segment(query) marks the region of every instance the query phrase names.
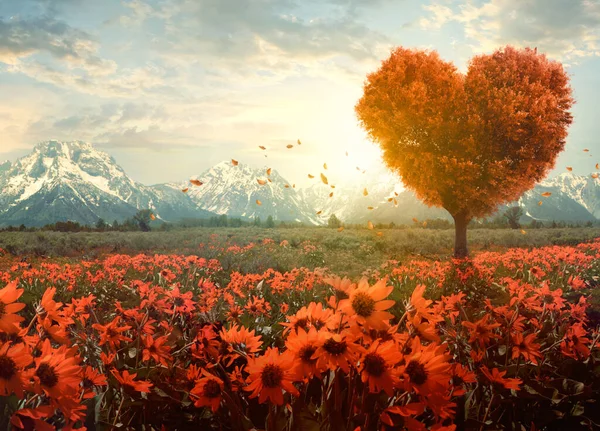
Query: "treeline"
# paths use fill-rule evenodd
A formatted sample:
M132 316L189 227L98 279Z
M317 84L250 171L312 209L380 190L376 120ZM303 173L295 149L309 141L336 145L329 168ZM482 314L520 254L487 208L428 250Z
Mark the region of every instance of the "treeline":
M272 216L268 216L264 221L259 217L249 220L223 215L202 219L186 219L173 223L169 223L154 219L151 210L141 210L132 217L120 222L115 219L111 224L101 218L93 225L86 225L71 221L59 222L48 224L42 227L11 226L0 229L0 232L25 232L46 231L69 232L105 232L168 231L191 228L219 228L223 227L232 228L254 227L267 228L295 228L308 226L300 222L284 221L276 221ZM544 222L533 220L524 224L519 222L520 215L507 210L507 212L492 219L470 221L469 229L493 229L522 228L529 229L552 228L567 228L600 226L600 222L570 222L558 221ZM396 229L419 228L438 230L452 229L455 225L452 221L440 218L419 220L414 219L409 223L399 224L393 223L374 223L374 229ZM333 214L328 220L327 227L337 229L341 227L362 229L366 227L365 223L356 224L344 223Z

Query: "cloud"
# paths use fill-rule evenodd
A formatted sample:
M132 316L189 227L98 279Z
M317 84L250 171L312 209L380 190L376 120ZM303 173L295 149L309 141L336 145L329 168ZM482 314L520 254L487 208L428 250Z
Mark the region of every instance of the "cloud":
M422 28L426 30L433 29L439 29L453 18L454 12L449 7L438 4L424 5L423 9L427 11L432 15L428 18L422 18L419 20L419 24Z
M388 50L390 42L386 36L361 22L355 12L357 7L367 7L368 1L334 0L322 2L309 2L302 5L288 0L172 0L154 8L153 15L163 21L164 37L157 39L153 46L166 61L210 65L211 69L242 72L252 70L267 70L283 77L303 74L307 68L315 69L327 62L330 69L341 58L360 63L376 61L382 52Z
M30 19L22 19L18 18L0 19L0 62L12 65L18 65L20 60L37 53L48 53L53 57L63 61L71 68L82 68L90 75L103 75L113 73L117 67L114 62L102 59L96 55L97 43L86 32L76 29L61 21L47 17L41 17Z
M564 61L575 60L582 57L600 56L600 2L587 0L531 0L527 1L513 0L486 0L482 2L468 1L455 5L451 15L445 6L429 5L424 8L430 13L422 21L426 26L439 27L451 21L462 23L465 37L475 52L488 52L500 46L508 44L519 46L537 47L540 51Z

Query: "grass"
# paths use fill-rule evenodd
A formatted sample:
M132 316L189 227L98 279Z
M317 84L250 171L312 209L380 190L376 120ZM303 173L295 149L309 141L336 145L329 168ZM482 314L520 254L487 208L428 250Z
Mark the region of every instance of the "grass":
M369 269L377 268L388 260L404 261L415 258L446 258L451 256L455 231L416 228L371 230L363 229L347 229L342 232L326 228L299 228L269 229L249 227L245 228L194 228L163 232L89 232L71 233L49 232L0 232L0 247L13 255L38 257L95 258L110 253L136 254L141 253L162 253L195 254L203 257L224 259L223 264L234 270L249 272L270 268L286 271L298 266L304 266L309 268L326 267L341 275L357 276ZM573 245L600 237L600 228L582 228L531 229L524 235L519 230L501 229L473 229L469 231L469 241L472 252L484 251L497 251L513 247L523 247L528 248L549 245ZM245 247L252 242L258 247L235 253L225 252L231 246ZM274 242L266 253L262 242L271 238ZM289 245L283 247L278 244L286 240ZM375 232L383 232L379 237Z

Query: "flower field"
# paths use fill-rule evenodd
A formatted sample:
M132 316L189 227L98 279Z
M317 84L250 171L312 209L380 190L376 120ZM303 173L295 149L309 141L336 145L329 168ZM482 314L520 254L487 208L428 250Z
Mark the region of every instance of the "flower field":
M249 252L244 246L223 248L217 259L183 255L109 254L96 259L22 259L0 250L0 429L49 430L55 429L236 430L536 430L591 430L600 428L600 331L600 240L576 245L480 252L468 260L423 260L389 261L352 279L342 278L326 269L300 267L282 272L272 269L239 272L228 267L228 257ZM265 240L257 249L264 253L288 245ZM303 253L313 253L311 244L303 244Z

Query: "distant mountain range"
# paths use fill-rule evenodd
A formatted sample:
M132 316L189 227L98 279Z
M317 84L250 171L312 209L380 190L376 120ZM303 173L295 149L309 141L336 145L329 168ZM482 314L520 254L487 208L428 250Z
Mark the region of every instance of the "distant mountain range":
M202 182L201 186L192 186L186 178L180 182L148 186L133 181L115 161L112 157L88 144L80 141L70 142L48 141L37 145L30 154L13 162L0 163L0 227L12 225L40 226L58 221L74 221L84 224L94 224L100 217L110 223L114 220L120 221L133 215L140 209L150 208L159 220L171 222L186 218L205 218L221 214L248 219L256 217L264 219L270 215L276 220L301 222L314 225L324 224L333 213L344 222L359 223L368 221L406 223L413 219L450 218L443 209L429 208L416 199L413 193L404 189L398 179L388 172L372 172L332 188L315 177L315 185L298 190L274 169L267 173L267 168L256 169L241 163L236 167L229 162L222 162L195 177ZM544 181L523 195L517 204L523 207L526 218L544 221L595 221L600 219L600 180L566 173ZM544 199L539 196L546 191L552 192L552 199Z

